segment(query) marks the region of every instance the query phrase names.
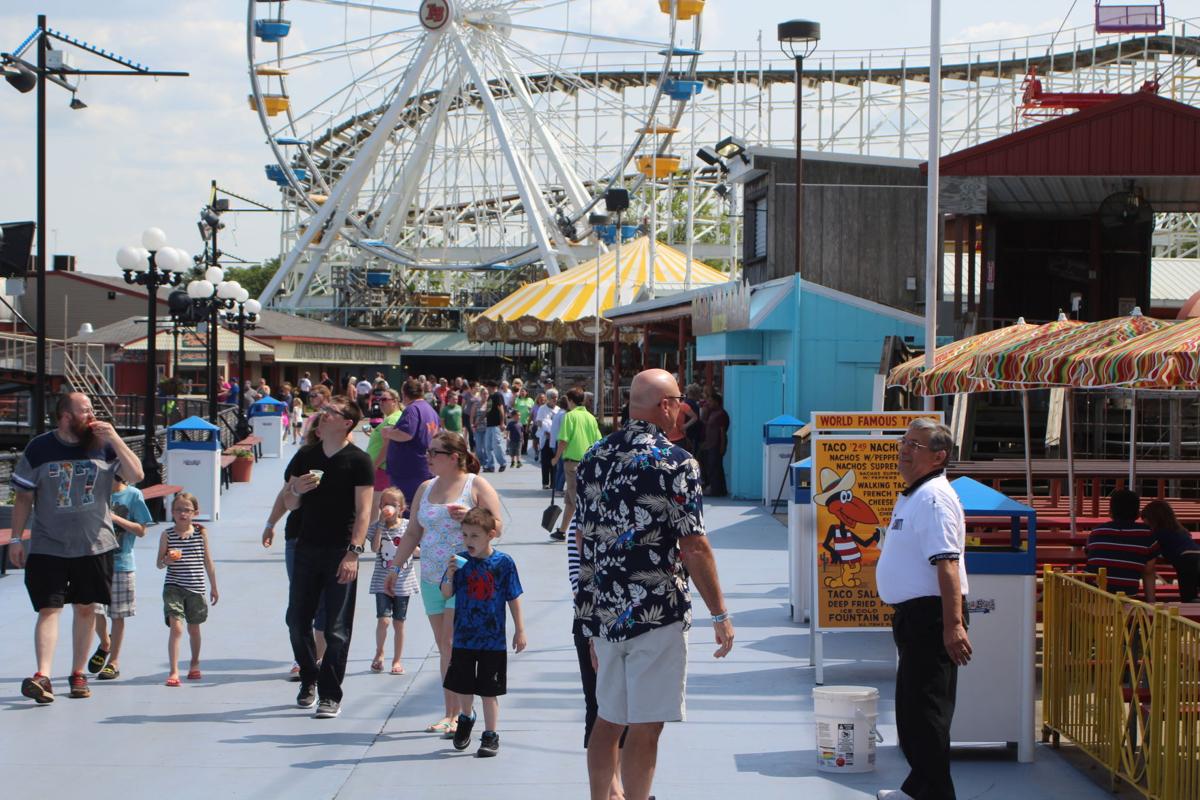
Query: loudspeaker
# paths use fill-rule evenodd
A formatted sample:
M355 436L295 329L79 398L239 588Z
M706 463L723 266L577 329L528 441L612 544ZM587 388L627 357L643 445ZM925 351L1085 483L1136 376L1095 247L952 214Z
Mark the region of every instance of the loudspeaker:
M620 188L613 188L606 191L604 195L606 210L609 212L618 212L627 210L630 205L630 195L628 190Z
M0 223L0 278L23 277L29 272L33 271L30 256L36 226L34 222Z

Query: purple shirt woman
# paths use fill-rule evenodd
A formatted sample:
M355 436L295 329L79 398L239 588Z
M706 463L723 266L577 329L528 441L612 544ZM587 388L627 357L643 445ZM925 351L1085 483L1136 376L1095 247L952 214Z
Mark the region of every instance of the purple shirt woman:
M407 507L411 507L418 487L432 477L427 460L426 452L434 436L438 433L441 422L439 415L423 398L421 384L413 378L404 383L402 390L406 407L395 427L381 431L384 439L388 441L386 460L386 469L391 485L399 488L404 495Z

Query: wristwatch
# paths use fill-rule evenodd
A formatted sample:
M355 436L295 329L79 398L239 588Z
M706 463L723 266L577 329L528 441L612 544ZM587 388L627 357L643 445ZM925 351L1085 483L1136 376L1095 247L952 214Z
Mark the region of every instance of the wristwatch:
M359 545L349 544L347 547L347 552L358 554L364 553L365 549L364 545Z

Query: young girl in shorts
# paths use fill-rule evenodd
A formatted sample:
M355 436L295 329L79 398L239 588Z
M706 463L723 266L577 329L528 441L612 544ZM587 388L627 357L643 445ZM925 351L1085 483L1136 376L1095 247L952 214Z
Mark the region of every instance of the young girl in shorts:
M378 520L368 530L368 540L377 556L369 590L375 596L377 619L375 654L370 666L371 671L381 673L389 623L394 630L394 652L390 672L393 676L403 674L402 654L404 639L404 629L410 597L420 592L411 557L404 564L394 564L394 557L409 522L401 517L405 507L403 493L395 487L385 489L380 495ZM385 593L385 581L392 570L396 573L394 596Z
M199 659L201 646L200 625L207 619L208 607L204 596L208 594L214 606L219 598L214 567L205 528L192 520L199 512L199 503L194 495L181 491L175 498L172 508L173 525L164 530L160 538L156 564L160 570L166 567L163 595L165 621L170 630L168 642L169 675L165 686L180 687L178 665L180 644L186 622L191 648L191 660L187 677L190 681L202 678Z
M293 401L290 414L292 433L292 444L298 444L301 437L301 432L303 425L303 401L297 396Z

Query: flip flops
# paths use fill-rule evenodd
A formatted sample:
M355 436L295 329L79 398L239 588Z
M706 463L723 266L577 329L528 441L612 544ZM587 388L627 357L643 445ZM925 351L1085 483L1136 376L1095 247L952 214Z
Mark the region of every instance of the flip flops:
M395 666L390 670L390 674L395 675L401 675L405 674L405 670L403 666Z
M445 735L451 731L452 725L452 721L444 718L440 721L426 727L425 732Z
M120 674L120 670L114 667L112 663L107 663L100 671L98 675L98 680L113 680L119 677Z
M371 662L370 666L370 670L377 673L382 672L383 668L383 663L382 659L376 659Z
M174 676L170 676L165 682L165 686L170 687L180 687L181 683L178 677Z
M98 647L87 663L87 669L89 673L95 674L99 672L105 665L109 654L108 651Z
M193 681L202 679L202 674L200 668L191 668L187 674L187 679Z

